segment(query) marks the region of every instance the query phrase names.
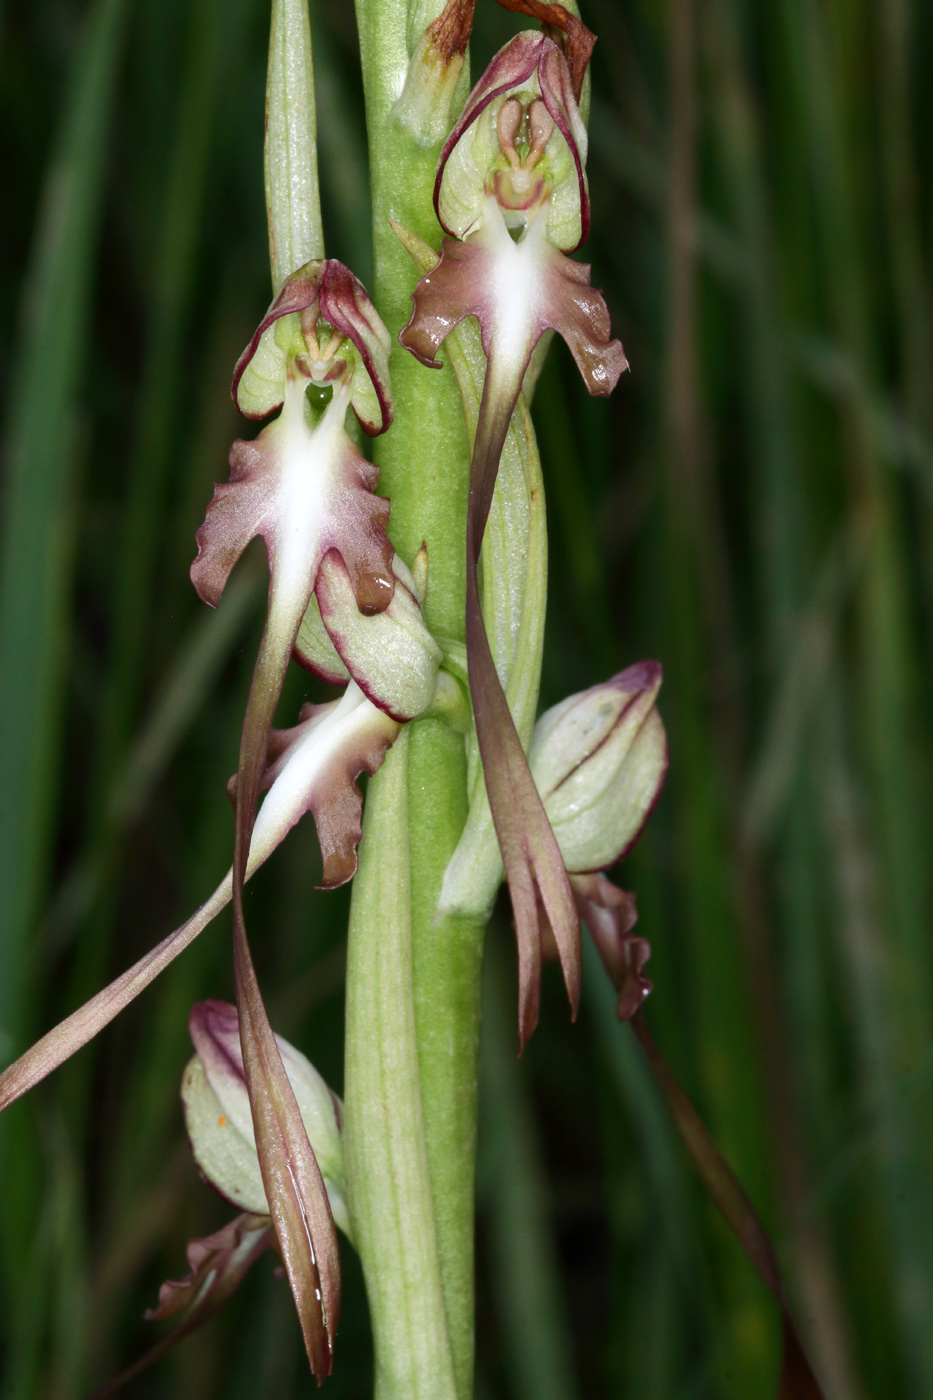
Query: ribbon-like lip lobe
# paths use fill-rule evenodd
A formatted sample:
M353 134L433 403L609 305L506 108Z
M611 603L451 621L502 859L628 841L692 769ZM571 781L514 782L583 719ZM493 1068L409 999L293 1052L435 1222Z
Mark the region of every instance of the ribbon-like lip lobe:
M231 392L234 402L245 417L258 421L281 406L285 394L264 413L249 412L240 406L238 396L239 382L253 358L266 331L281 317L304 310L317 304L323 319L352 341L373 384L380 410L380 419L368 421L360 415L355 402L351 400L361 424L370 436L377 436L391 425L393 414L388 367L390 339L364 286L343 263L335 259L311 260L288 278L267 311L235 366Z
M590 206L581 156L573 130L572 114L576 109L573 82L567 60L556 43L540 32L524 31L517 35L498 52L472 91L456 124L444 144L439 161L434 192L434 205L438 219L447 234L454 236L456 232L445 224L440 207L441 186L448 158L463 135L495 98L526 82L537 68L542 97L548 112L572 153L577 172L581 205L581 236L577 244L563 251L572 252L586 240L590 225Z

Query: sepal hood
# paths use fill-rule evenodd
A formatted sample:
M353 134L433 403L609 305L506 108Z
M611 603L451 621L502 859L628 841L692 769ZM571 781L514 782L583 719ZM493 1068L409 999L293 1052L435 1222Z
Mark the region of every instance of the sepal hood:
M657 799L666 774L668 757L665 731L655 704L662 677L660 664L650 661L637 663L605 683L570 697L547 712L537 721L529 755L530 767L569 872L598 870L614 864L634 844Z
M333 258L309 261L286 280L235 366L232 391L236 405L247 418L262 419L282 405L290 362L296 359L309 379L323 386L348 378L351 384L350 405L370 436L383 432L393 420L388 364L391 339L364 287L346 266Z
M518 217L533 202L547 201L548 237L555 247L571 252L588 237L590 213L586 176L587 132L579 111L567 59L554 41L536 30L518 34L498 52L472 91L457 122L442 149L435 186L434 201L438 219L448 234L462 238L474 230L483 215L484 196L495 193ZM508 102L519 113L517 123L504 108Z

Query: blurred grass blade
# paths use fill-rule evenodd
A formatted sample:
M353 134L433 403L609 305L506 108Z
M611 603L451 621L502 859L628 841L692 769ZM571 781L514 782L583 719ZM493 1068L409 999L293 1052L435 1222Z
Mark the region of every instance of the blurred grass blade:
M59 952L71 939L99 895L113 863L113 847L141 816L155 787L171 763L251 617L259 595L260 568L252 557L233 576L218 610L198 614L167 669L165 681L154 702L149 715L114 778L105 806L106 825L95 832L94 843L79 857L63 879L44 924L43 951L50 956Z
M491 941L487 947L481 1051L481 1111L483 1197L489 1216L498 1327L511 1381L511 1393L518 1400L573 1400L579 1393L573 1373L572 1349L548 1210L546 1179L529 1098L524 1082L529 1063L515 1061L514 988L509 987L502 950Z
M137 705L148 647L153 585L160 541L160 525L167 475L176 458L174 444L180 387L184 381L185 328L192 306L202 213L208 187L210 148L217 120L222 60L242 16L243 4L220 6L209 0L196 0L189 9L185 78L163 197L164 206L153 267L147 286L150 296L146 362L140 394L138 426L129 470L122 537L113 596L113 630L110 668L102 714L96 780L90 806L95 818L100 820L107 791L124 750Z
M823 1394L809 1364L790 1311L787 1295L773 1246L751 1202L720 1152L695 1108L658 1049L641 1012L637 1012L630 1023L669 1107L681 1138L707 1191L781 1309L784 1333L784 1350L778 1400L823 1400Z
M6 433L2 536L0 543L0 827L0 1056L6 1059L23 1036L29 965L27 946L47 866L56 783L73 541L78 399L89 334L90 300L98 247L105 155L123 30L124 0L95 0L74 63L55 150L45 182L23 315L22 338Z

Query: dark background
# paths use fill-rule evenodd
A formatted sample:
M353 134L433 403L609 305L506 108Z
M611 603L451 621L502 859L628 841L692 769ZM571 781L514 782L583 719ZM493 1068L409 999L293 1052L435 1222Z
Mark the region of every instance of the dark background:
M672 762L666 791L642 841L617 876L638 895L656 989L647 1009L653 1030L772 1229L827 1400L933 1396L933 1142L930 961L931 641L933 634L933 325L930 312L933 7L918 0L591 0L584 17L596 31L589 171L595 230L586 249L633 366L609 404L589 400L563 348L554 348L534 405L551 509L551 603L542 700L548 705L646 655L661 659ZM0 11L0 383L3 455L0 581L0 1061L10 1057L166 933L207 895L228 865L233 827L225 798L262 616L262 560L250 556L216 617L199 604L187 579L195 531L238 424L227 394L232 364L269 299L261 162L268 0L9 0ZM629 1031L614 1024L608 988L594 978L573 1028L557 975L548 969L541 1025L520 1064L515 1061L513 953L504 903L491 932L483 1062L478 1245L478 1397L755 1400L775 1394L780 1330L776 1309L693 1179ZM183 1274L185 1240L220 1226L228 1211L197 1178L184 1139L178 1095L193 1000L233 994L227 925L222 919L96 1043L5 1115L0 1128L0 1273L4 1400L72 1400L140 1353L157 1330L140 1319L162 1279ZM273 1021L340 1088L346 893L315 893L320 857L306 821L251 885L248 916ZM224 1315L128 1390L138 1397L278 1397L312 1393L289 1295L264 1259ZM327 250L368 280L371 268L364 117L351 5L312 1ZM345 1306L330 1397L370 1395L371 1356L360 1267L345 1248ZM478 0L474 74L518 22ZM289 678L288 710L322 693L298 672Z

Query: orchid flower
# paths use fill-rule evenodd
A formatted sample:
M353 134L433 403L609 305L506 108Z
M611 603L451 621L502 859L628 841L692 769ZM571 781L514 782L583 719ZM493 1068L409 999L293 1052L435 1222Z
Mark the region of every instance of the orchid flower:
M198 536L198 554L190 573L201 598L216 607L232 568L253 536L264 537L270 570L268 613L244 722L240 754L236 868L243 867L268 734L288 661L326 556L342 563L362 613L383 612L394 594L392 551L385 532L389 503L373 495L379 472L360 455L345 429L346 412L351 406L367 432L380 433L392 422L388 380L388 336L363 287L341 263L331 260L310 263L288 278L235 367L233 398L246 417L262 419L281 407L281 413L253 442L237 441L231 450L231 482L218 486Z
M247 939L243 903L251 836L273 718L291 652L326 555L335 554L343 564L361 613L383 612L393 597L392 551L385 530L389 504L373 494L379 472L359 454L345 430L346 411L351 405L368 433L381 433L391 423L387 333L363 287L344 265L333 260L311 261L286 280L236 367L232 394L244 414L261 419L281 406L281 415L253 441L233 444L230 483L218 486L198 537L199 552L190 574L204 601L216 605L232 568L252 537L264 537L270 573L267 617L244 720L238 765L232 885L234 964L245 1072L273 1221L301 1321L311 1368L317 1376L329 1375L339 1303L339 1272L335 1228L322 1178L265 1011Z
M435 695L441 652L424 625L422 605L427 584L427 551L419 553L413 574L393 552L385 532L389 504L374 495L378 471L362 458L344 428L350 406L366 430L377 434L390 423L386 332L363 288L341 263L309 263L287 280L236 367L232 393L243 414L257 419L282 410L254 441L233 444L230 483L218 486L200 532L192 578L202 598L216 606L234 564L254 535L265 539L270 569L268 614L244 722L238 771L231 785L237 817L232 869L211 897L180 929L41 1040L0 1076L0 1108L20 1095L86 1042L146 986L232 899L234 912L234 953L243 1062L267 1200L298 1310L313 1372L327 1375L339 1308L339 1269L333 1216L323 1178L262 1002L247 941L242 902L242 885L307 810L315 815L324 866L322 885L332 888L353 877L360 834L361 797L354 779L378 768L401 723L427 710ZM281 733L270 728L285 670L293 652L302 663L347 687L341 701L306 707L296 728ZM258 796L269 789L256 820Z
M579 921L559 849L537 792L496 669L483 621L477 577L478 561L503 446L534 348L546 329L563 335L592 394L609 394L627 365L620 342L610 340L608 313L601 295L589 286L589 269L564 255L579 246L589 229L589 204L585 173L586 131L577 105L585 64L571 63L554 39L531 31L519 34L499 52L473 90L441 153L434 193L436 213L446 232L440 263L421 280L413 295L414 312L400 339L425 365L438 366L437 351L451 330L470 314L479 321L487 365L472 457L467 533L467 650L470 688L486 786L513 903L519 952L519 1024L523 1044L538 1018L541 938L536 887L555 937L573 1011L578 1004L580 977Z

